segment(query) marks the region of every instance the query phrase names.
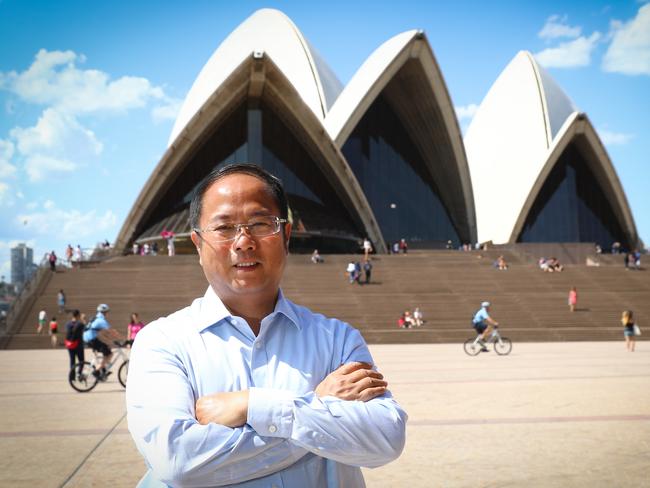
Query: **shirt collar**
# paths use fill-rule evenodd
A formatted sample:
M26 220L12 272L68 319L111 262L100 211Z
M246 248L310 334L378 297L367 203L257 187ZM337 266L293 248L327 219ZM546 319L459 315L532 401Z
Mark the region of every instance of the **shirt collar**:
M214 291L209 285L204 295L198 304L198 309L197 320L194 326L201 332L212 325L216 325L232 315ZM302 329L301 325L292 303L284 297L282 290L280 289L274 310L269 317L279 313L285 316L294 325L300 330Z

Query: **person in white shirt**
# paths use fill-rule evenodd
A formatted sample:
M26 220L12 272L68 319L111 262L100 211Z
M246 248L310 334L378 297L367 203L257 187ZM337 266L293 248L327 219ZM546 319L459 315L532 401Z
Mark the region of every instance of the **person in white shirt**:
M139 487L187 486L290 487L336 487L355 488L365 486L360 466L377 467L396 459L404 448L407 416L387 389L387 382L377 370L361 334L346 323L317 314L286 299L279 286L286 263L291 228L286 197L279 180L258 166L238 164L212 171L197 188L190 209L191 237L209 286L204 296L180 311L147 325L140 333L132 349L126 397L129 430L149 469Z

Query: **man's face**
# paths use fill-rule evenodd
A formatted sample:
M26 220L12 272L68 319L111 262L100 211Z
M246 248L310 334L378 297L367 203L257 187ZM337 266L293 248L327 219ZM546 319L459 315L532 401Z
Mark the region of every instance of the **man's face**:
M192 231L192 239L199 252L201 265L208 281L219 297L228 305L229 301L245 298L275 301L285 265L291 224L284 224L286 240L281 232L273 235L262 237L251 237L247 230L242 230L233 241L216 242L209 232L196 233ZM199 224L200 229L212 228L220 224L246 223L258 217L271 216L280 217L280 211L264 182L254 176L236 173L221 178L209 187L203 196L201 216Z

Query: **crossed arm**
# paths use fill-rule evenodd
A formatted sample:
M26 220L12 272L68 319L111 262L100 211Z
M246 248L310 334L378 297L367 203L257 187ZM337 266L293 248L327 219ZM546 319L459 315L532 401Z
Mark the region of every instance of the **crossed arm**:
M254 387L243 391L215 393L201 397L194 403L194 391L187 379L188 371L176 355L168 353L172 345L162 345L160 337L150 338L145 334L135 346L137 352L131 356L127 397L129 430L156 478L174 486L219 486L260 478L289 467L310 452L348 465L373 467L382 465L396 458L403 450L406 415L387 390L387 384L380 373L373 371L367 363L349 362L329 374L313 391L302 394L284 390ZM359 351L354 346L344 356L349 361L369 357L365 344L359 343Z
M382 374L371 369L372 365L361 362L353 362L342 365L331 373L319 384L315 390L316 395L320 398L329 396L348 401L361 401L365 402L382 395L387 391L387 383L383 378ZM218 424L233 428L242 426L248 421L249 391L247 390L231 392L220 392L200 397L196 403L196 418L200 424L205 425L212 423Z

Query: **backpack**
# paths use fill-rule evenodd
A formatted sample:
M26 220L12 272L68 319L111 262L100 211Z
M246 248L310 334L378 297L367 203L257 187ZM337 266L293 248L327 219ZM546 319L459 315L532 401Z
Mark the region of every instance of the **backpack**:
M84 332L87 331L91 330L93 329L93 325L95 321L96 317L95 317L86 324L84 328Z

